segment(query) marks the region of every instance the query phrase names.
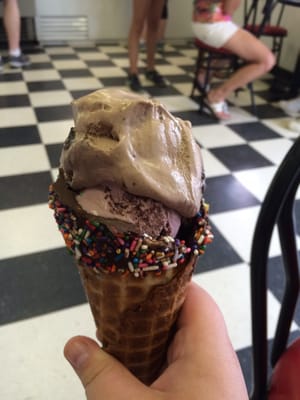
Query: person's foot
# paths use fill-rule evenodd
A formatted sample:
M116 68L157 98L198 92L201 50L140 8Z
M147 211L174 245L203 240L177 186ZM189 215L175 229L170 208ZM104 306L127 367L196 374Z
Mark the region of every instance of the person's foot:
M139 79L137 74L129 74L127 80L127 84L132 91L137 92L143 92L143 90Z
M15 56L9 55L9 59L8 59L10 67L13 68L17 68L26 67L30 65L31 63L29 59L25 54L21 53L19 56Z
M158 71L154 70L150 71L146 71L145 75L147 79L154 83L157 86L161 88L163 88L167 87L167 84L163 77L160 75Z
M231 116L228 109L228 103L227 105L226 101L210 102L207 97L204 100L204 106L208 108L211 113L217 120L222 121L228 120L232 117Z

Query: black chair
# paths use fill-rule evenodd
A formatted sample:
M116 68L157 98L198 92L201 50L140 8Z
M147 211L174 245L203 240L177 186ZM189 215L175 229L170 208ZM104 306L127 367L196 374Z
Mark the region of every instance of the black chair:
M195 98L196 89L199 93L198 101L200 106L200 112L206 110L210 111L205 100L210 87L212 84L214 78L221 80L227 78L242 65L243 61L233 53L223 48L216 48L208 45L198 39L194 39L194 44L198 51L198 52L191 94L191 98ZM251 104L253 113L256 114L256 109L254 93L252 82L247 85L249 91ZM199 71L201 71L203 78L202 83L198 79ZM242 89L239 89L235 91L236 96ZM210 113L214 116L212 112Z
M244 28L259 38L265 36L271 38L272 43L271 48L272 52L276 55L277 64L279 64L283 42L283 40L288 34L288 30L281 25L282 18L286 3L286 0L266 0L264 5L261 9L261 2L258 0L251 0L250 5L248 0L244 0Z
M299 293L299 261L296 243L296 238L294 208L295 195L300 182L300 136L292 146L280 165L274 177L263 201L256 225L253 238L250 261L251 285L252 332L253 342L253 390L251 400L273 399L273 389L277 391L277 387L272 381L271 393L268 393L268 364L269 358L273 371L273 380L278 380L278 375L274 376L274 371L284 357L289 357L288 353L300 348L300 340L292 347L287 346L290 329ZM271 353L269 355L267 339L267 273L269 248L273 230L277 224L280 240L285 278L285 288ZM300 381L297 376L297 383L300 392ZM294 371L299 371L299 365L295 367ZM286 400L293 400L292 396Z

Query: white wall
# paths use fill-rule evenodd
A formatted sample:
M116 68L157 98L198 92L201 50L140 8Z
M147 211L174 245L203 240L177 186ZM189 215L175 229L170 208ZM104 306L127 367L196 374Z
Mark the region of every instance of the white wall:
M88 16L89 34L89 39L100 39L104 40L123 39L127 38L131 16L131 0L50 0L36 0L37 21L39 21L39 17L51 16L55 17L60 16ZM169 0L169 13L170 17L167 29L167 37L172 38L183 38L192 36L191 27L192 0L185 1L181 0Z
M88 16L88 35L91 40L108 40L121 39L126 40L129 28L131 13L131 0L39 0L35 0L37 16ZM193 0L169 0L169 17L166 34L166 37L170 39L182 39L192 37L191 25L192 5ZM285 41L282 55L281 66L289 70L293 70L297 57L299 49L299 29L300 7L298 8L287 6L282 23L288 28L289 34ZM242 22L243 6L243 1L236 15L235 20L240 23Z

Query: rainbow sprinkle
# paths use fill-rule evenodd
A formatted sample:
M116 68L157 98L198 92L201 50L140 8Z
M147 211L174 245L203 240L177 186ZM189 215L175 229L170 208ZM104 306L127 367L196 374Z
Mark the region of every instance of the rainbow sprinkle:
M208 205L202 200L200 210L192 220L191 227L194 233L191 243L187 243L183 240L169 236L162 236L156 240L147 235L138 236L133 232L121 232L109 230L107 226L96 220L86 220L79 225L77 217L69 207L61 203L51 184L49 192L49 207L54 210L55 219L69 251L76 259L88 267L93 268L95 272L102 271L106 273L118 272L126 274L130 272L136 277L141 277L150 272L160 275L164 271L187 263L192 255L198 256L205 252L206 245L212 241L213 237L208 224Z

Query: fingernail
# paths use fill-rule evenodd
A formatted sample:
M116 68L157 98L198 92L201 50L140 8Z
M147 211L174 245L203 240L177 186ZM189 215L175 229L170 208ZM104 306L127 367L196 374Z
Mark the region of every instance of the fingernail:
M66 348L65 351L65 355L67 359L72 365L75 369L81 369L84 365L89 356L89 347L87 343L86 343L82 340L72 341Z

